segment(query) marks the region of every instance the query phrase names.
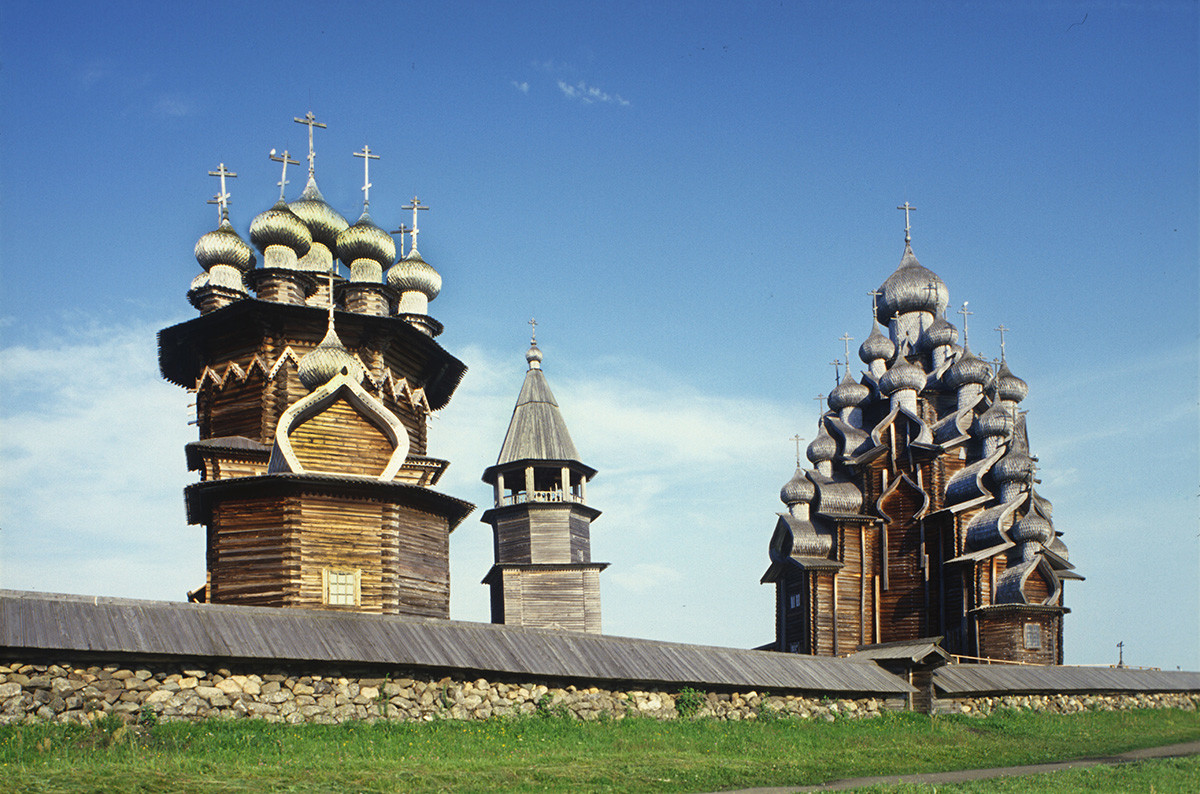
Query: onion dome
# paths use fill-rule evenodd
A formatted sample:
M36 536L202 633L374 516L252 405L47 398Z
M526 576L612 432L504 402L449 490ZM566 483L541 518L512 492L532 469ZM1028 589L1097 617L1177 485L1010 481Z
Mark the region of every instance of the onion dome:
M991 468L993 478L999 483L1012 482L1022 482L1027 480L1033 471L1033 461L1028 454L1018 448L1013 447Z
M925 349L932 349L938 347L956 344L958 337L957 329L943 317L939 316L934 321L923 333L920 342Z
M313 241L321 243L332 251L336 245L338 235L350 225L343 216L326 203L316 184L314 176L310 176L307 184L299 199L289 203L288 208L307 225L311 233Z
M414 248L402 259L398 261L387 272L387 283L402 292L419 292L425 295L428 300L433 300L440 292L442 281L440 274L422 258L419 252Z
M958 388L967 384L984 384L991 378L991 371L988 364L972 354L968 346L964 346L963 350L954 363L947 372L944 378L947 385L952 388Z
M304 386L311 391L326 383L338 374L346 373L354 380L360 380L363 374L362 366L343 344L331 325L324 338L315 348L300 359L298 367L298 376Z
M868 364L875 360L889 360L895 355L896 349L895 343L882 333L877 323L873 323L872 331L860 347L859 354L862 361Z
M926 386L927 376L924 370L918 365L902 360L884 374L879 383L880 390L886 397L901 390L910 389L918 392Z
M1009 411L1001 407L1000 403L997 401L992 403L991 407L976 419L972 428L973 434L978 437L1001 436L1009 435L1013 428L1013 420Z
M915 311L924 311L935 315L943 312L949 301L948 288L936 274L919 264L909 244L906 244L901 262L897 269L880 287L881 296L877 306L877 319L885 325L896 312L902 314Z
M837 443L830 435L822 422L818 435L808 446L806 452L808 458L814 465L827 461L831 461L837 453Z
M828 394L827 403L833 411L840 411L845 408L858 406L870 396L870 388L854 380L848 370L841 382Z
M226 265L244 272L253 267L256 261L253 251L234 230L228 218L224 218L217 229L200 237L195 247L195 256L200 265L207 271L216 265Z
M798 467L794 475L782 488L780 492L780 500L789 507L795 504L811 502L815 495L815 486L806 476L802 469Z
M1053 528L1046 519L1034 512L1030 512L1012 526L1008 534L1012 540L1018 543L1034 542L1045 544L1055 537Z
M1028 395L1028 386L1026 382L1012 374L1008 367L1006 362L1002 361L994 382L995 393L999 399L1018 403Z
M210 280L209 272L202 272L193 279L189 287L189 291L199 289L208 285Z
M355 260L366 259L379 263L381 270L392 263L396 255L395 243L392 237L374 223L365 210L356 223L337 234L336 246L337 256L345 265L350 266Z
M271 208L255 217L250 226L250 235L252 243L265 253L268 246L279 245L291 249L300 257L307 253L313 241L313 236L306 224L280 199Z
M543 355L535 342L533 342L525 357L529 365L530 369L538 369L543 359Z

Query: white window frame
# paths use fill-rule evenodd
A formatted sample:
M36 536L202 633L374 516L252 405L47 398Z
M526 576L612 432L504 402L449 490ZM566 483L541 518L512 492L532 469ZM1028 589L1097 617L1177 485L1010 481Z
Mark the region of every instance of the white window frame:
M323 603L329 606L348 608L361 607L361 569L352 570L324 568L322 572L322 585Z

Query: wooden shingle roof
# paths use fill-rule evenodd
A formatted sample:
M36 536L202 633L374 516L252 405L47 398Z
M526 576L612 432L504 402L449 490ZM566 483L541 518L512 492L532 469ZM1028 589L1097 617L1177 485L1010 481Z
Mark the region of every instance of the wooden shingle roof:
M940 667L933 672L933 682L940 692L949 697L994 694L1041 693L1048 692L1070 694L1115 692L1162 692L1183 691L1200 692L1200 672L1151 670L1109 667L957 664Z
M322 663L380 665L454 673L534 679L568 679L606 684L637 684L823 693L839 696L897 696L913 691L909 685L873 664L837 659L475 623L328 611L150 601L0 590L0 653L12 657L77 652L116 656L136 655L187 659L270 660L280 663Z

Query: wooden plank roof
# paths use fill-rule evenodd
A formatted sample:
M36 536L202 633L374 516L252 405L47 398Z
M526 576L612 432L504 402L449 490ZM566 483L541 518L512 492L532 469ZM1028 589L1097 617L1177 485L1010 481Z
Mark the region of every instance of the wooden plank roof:
M1113 692L1162 692L1183 691L1200 692L1200 672L1150 670L1108 667L956 664L940 667L933 672L933 683L945 696L964 696L1000 693L1004 694L1050 692L1067 694Z
M495 676L567 679L591 682L828 693L837 695L894 696L914 691L908 684L869 662L576 633L506 627L489 624L327 611L166 602L0 590L0 653L10 655L80 651L96 654L134 655L241 660L268 659L282 663L311 662L392 666Z

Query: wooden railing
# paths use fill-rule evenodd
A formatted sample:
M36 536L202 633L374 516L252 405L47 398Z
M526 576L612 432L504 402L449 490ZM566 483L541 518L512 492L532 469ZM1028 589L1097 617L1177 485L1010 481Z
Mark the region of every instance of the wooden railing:
M505 495L501 499L501 505L503 506L533 502L566 502L583 503L584 499L574 494L557 490L535 491L531 493L521 492Z

